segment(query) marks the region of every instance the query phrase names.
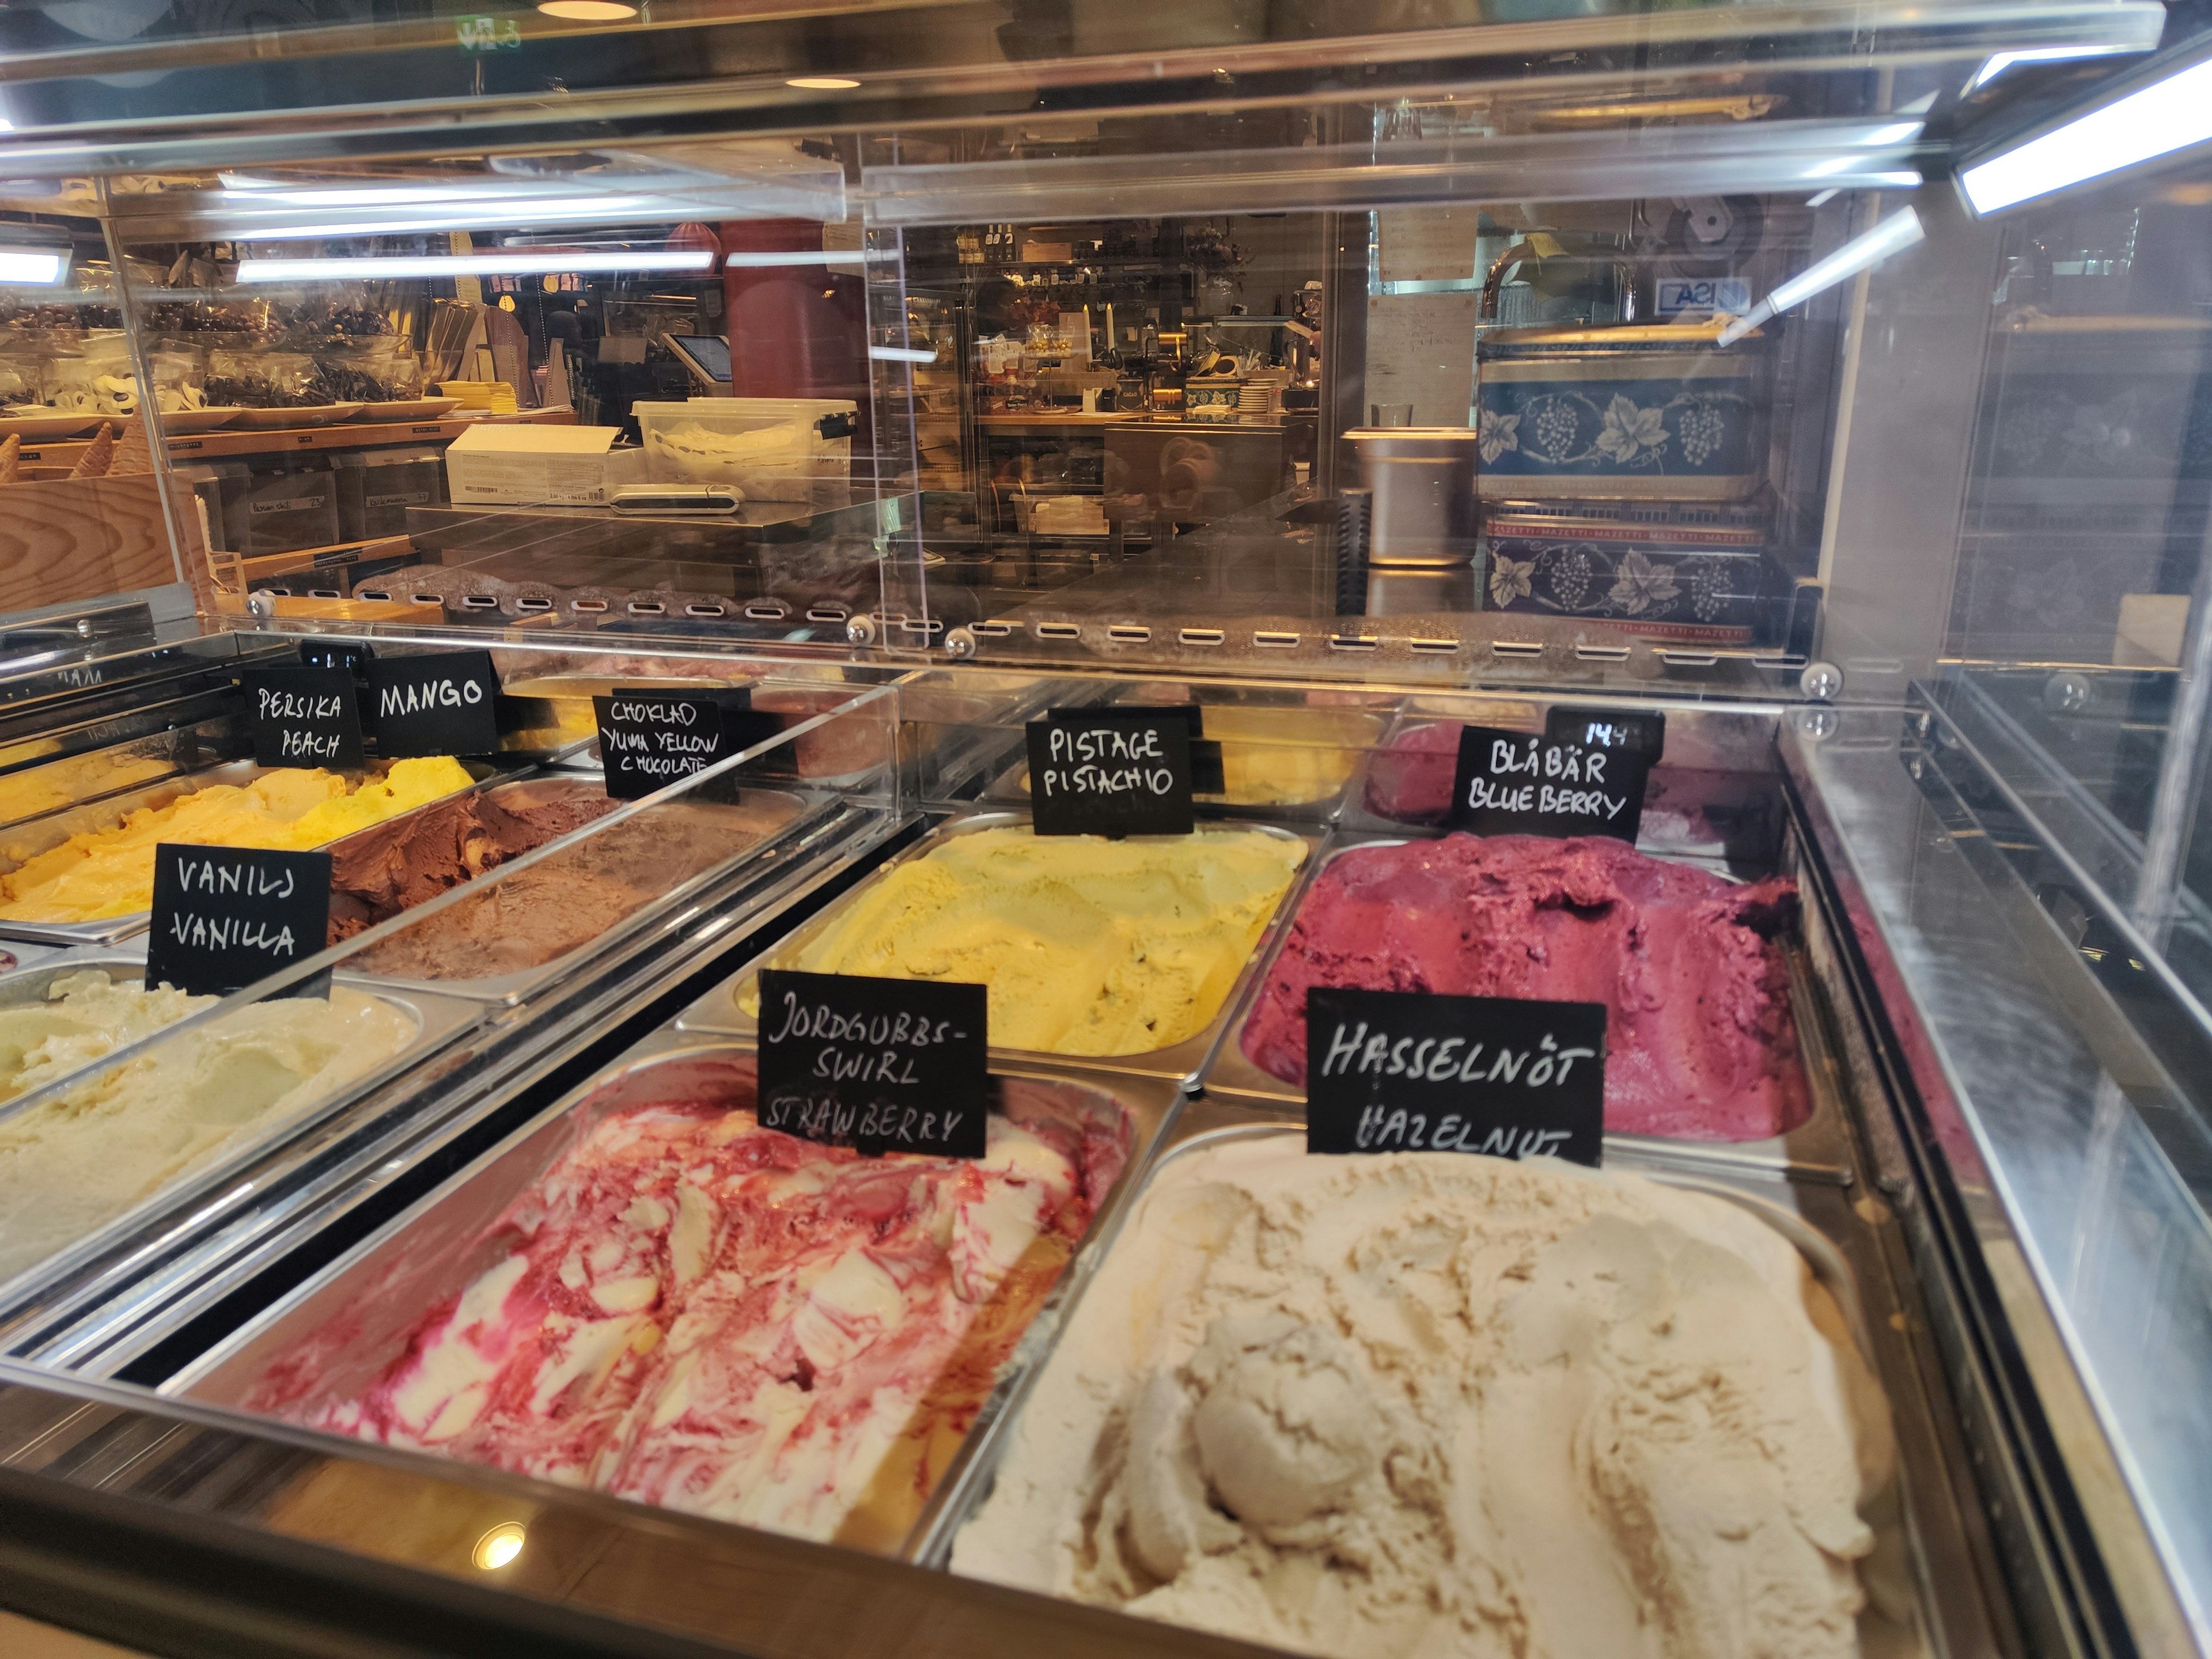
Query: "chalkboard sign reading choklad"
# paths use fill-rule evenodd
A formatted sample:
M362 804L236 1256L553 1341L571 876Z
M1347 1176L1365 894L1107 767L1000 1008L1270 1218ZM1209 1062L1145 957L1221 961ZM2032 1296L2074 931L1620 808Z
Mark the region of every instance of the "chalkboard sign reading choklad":
M760 1125L812 1140L874 1153L901 1152L977 1159L985 1153L988 1099L986 989L982 985L768 970L760 973L758 1116Z
M1633 842L1637 837L1650 760L1634 750L1594 748L1534 734L1468 725L1461 732L1449 826L1482 835L1529 834L1556 837L1607 836Z
M617 689L593 699L608 796L626 799L640 798L773 738L784 728L781 715L750 710L749 689L739 687L719 690L680 691Z
M1131 835L1188 835L1194 828L1192 720L1182 708L1132 709L1058 710L1026 727L1033 826L1038 836L1097 835L1117 838Z
M323 768L342 770L360 769L366 764L356 689L351 672L343 667L287 667L247 671L242 677L257 763L264 767Z
M1549 1154L1596 1167L1602 1152L1605 1005L1316 988L1307 993L1309 1152L1458 1152L1515 1158Z
M240 989L324 949L327 942L332 860L328 852L295 852L164 842L156 846L151 928L149 937L145 983L149 990L166 983L191 994L224 994ZM289 988L286 996L328 995L329 975L323 974Z
M374 729L380 753L386 758L430 756L490 754L500 747L495 702L500 685L488 650L437 651L404 656L380 655L365 663Z

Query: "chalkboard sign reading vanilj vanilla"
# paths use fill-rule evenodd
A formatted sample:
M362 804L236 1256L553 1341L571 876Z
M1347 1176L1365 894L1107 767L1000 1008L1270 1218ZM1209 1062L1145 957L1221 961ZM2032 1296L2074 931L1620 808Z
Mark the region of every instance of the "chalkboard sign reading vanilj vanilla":
M1308 992L1308 1150L1313 1152L1458 1152L1515 1158L1549 1155L1596 1166L1602 1151L1605 1005L1316 988Z
M988 1092L986 988L976 984L768 970L760 974L758 1120L763 1127L872 1153L902 1152L973 1158L985 1154Z
M337 770L357 769L366 765L356 689L351 672L343 667L283 667L246 671L242 677L257 763L264 767L326 768Z
M154 892L145 982L149 990L166 983L192 994L225 994L240 989L324 949L327 941L332 860L328 852L294 852L164 842L155 848ZM327 995L330 981L326 972L285 990L286 996Z
M1482 835L1529 834L1557 837L1607 836L1633 843L1638 834L1650 760L1635 750L1594 748L1535 734L1470 726L1462 730L1449 826Z

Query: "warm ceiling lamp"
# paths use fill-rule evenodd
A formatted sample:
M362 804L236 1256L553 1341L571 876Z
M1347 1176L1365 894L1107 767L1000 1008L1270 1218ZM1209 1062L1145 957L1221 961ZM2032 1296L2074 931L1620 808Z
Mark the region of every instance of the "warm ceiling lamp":
M787 80L786 84L791 88L812 90L842 90L856 88L862 83L858 80L846 77L823 76L795 77Z
M544 15L569 21L618 21L636 16L639 7L624 0L539 0L536 9Z

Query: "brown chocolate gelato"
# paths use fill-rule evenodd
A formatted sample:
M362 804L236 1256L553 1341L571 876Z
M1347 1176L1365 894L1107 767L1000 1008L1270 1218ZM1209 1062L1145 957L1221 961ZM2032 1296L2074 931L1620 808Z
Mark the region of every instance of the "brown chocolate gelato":
M599 785L580 780L538 780L451 796L416 811L387 820L334 844L330 943L341 941L604 816L617 806Z
M785 826L798 810L796 801L771 796L733 805L677 801L654 806L485 888L376 945L350 968L381 975L434 981L484 979L541 966L580 948L687 881Z

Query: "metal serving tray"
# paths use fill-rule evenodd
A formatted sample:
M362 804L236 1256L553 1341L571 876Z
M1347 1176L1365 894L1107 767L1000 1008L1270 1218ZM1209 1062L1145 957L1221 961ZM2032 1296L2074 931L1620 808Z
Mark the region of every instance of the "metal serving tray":
M112 829L137 810L162 807L211 786L243 787L276 769L241 759L119 792L27 820L11 829L0 844L0 871L13 871L33 857L66 842L78 833ZM112 944L145 931L150 921L150 911L139 911L116 917L80 923L51 923L0 919L0 938L73 946ZM505 775L477 766L469 767L479 785ZM380 775L386 763L368 768L364 775Z
M1690 1171L1644 1160L1637 1149L1608 1150L1608 1166L1736 1203L1788 1239L1839 1306L1856 1344L1888 1397L1898 1449L1896 1480L1864 1512L1878 1542L1859 1567L1869 1603L1859 1621L1863 1650L1899 1659L1911 1656L1991 1654L2001 1650L1981 1589L1999 1583L1979 1529L1971 1529L1956 1499L1966 1467L1954 1426L1932 1408L1907 1333L1914 1321L1889 1276L1878 1231L1895 1224L1880 1206L1855 1205L1848 1194L1829 1184L1795 1182L1773 1173ZM999 1414L972 1434L957 1481L949 1474L913 1553L923 1565L946 1567L957 1534L988 1497L1015 1425L1045 1370L1041 1363L1026 1369ZM1100 1242L1086 1287L1112 1252L1150 1182L1175 1159L1227 1141L1299 1133L1298 1127L1262 1108L1202 1098L1184 1108L1117 1216L1115 1232ZM1079 1288L1060 1310L1056 1332L1082 1316Z
M1226 1030L1225 1017L1242 1002L1258 961L1271 952L1318 843L1317 833L1280 825L1243 822L1234 826L1301 842L1308 851L1219 1008L1198 1033L1167 1048L1125 1055L1067 1055L993 1045L991 1054L995 1060L1171 1079L1182 1088L1193 1088ZM754 1039L757 1022L738 1004L738 991L752 976L811 942L847 908L900 866L925 857L950 838L993 829L1024 826L1030 821L1027 811L975 811L952 817L884 865L831 906L758 955L683 1011L676 1023L679 1030Z
M736 805L781 814L781 821L766 834L694 875L674 884L586 944L538 966L487 977L428 981L375 972L365 959L351 971L365 984L422 987L447 994L511 1005L562 978L642 927L715 886L740 866L784 847L796 836L811 851L808 830L819 828L836 810L835 796L767 789L739 788ZM604 787L604 774L573 768L554 775L502 781L487 787L487 793L507 787L573 781L581 787ZM581 844L605 827L604 818L585 825L522 856L559 859L562 849ZM501 872L523 861L517 858L462 886L483 895ZM475 901L465 896L450 908L459 910ZM733 805L726 802L700 800L698 805Z
M240 1172L266 1158L273 1149L309 1133L475 1028L486 1016L483 1004L423 991L368 983L351 975L337 975L334 982L396 1006L414 1021L416 1035L392 1057L297 1115L230 1143L215 1162L186 1174L63 1250L0 1285L0 1327L132 1237L181 1217L202 1224L223 1206L237 1204L251 1194L251 1183L234 1183ZM147 969L142 940L132 945L63 951L0 978L0 1006L11 1007L43 1000L54 981L66 974L96 969L137 983ZM141 1045L118 1049L51 1082L88 1079L124 1056L150 1051L179 1029L173 1025ZM0 1104L0 1127L20 1112L28 1095Z
M1788 950L1793 1017L1813 1099L1807 1121L1782 1136L1748 1141L1707 1141L1611 1133L1604 1136L1609 1156L1632 1152L1644 1159L1689 1168L1737 1168L1787 1171L1800 1178L1848 1185L1854 1176L1851 1143L1834 1081L1837 1073L1826 1040L1826 1020L1813 991L1802 947L1793 944ZM1438 834L1385 836L1341 830L1336 832L1294 895L1294 903L1255 959L1200 1082L1206 1095L1296 1112L1303 1118L1305 1091L1255 1065L1241 1048L1241 1035L1255 1011L1298 913L1328 865L1351 851L1442 838ZM1718 859L1669 855L1669 861L1695 864L1736 878L1741 870Z
M241 1412L273 1366L311 1344L325 1349L327 1369L295 1409L366 1388L399 1352L408 1331L428 1309L463 1288L507 1250L501 1216L604 1121L617 1113L663 1102L725 1096L734 1104L750 1103L754 1086L754 1051L748 1046L702 1040L664 1026L161 1385L161 1395ZM1091 1273L1099 1243L1116 1226L1152 1150L1180 1108L1181 1095L1158 1079L1071 1076L1042 1069L994 1067L999 1112L1015 1101L1028 1109L1118 1125L1127 1158L1056 1285L1046 1297L968 1435L969 1443L986 1433L1028 1370L1048 1352L1061 1313ZM899 1553L907 1557L930 1525L927 1510ZM952 1485L965 1461L963 1451L939 1486Z

